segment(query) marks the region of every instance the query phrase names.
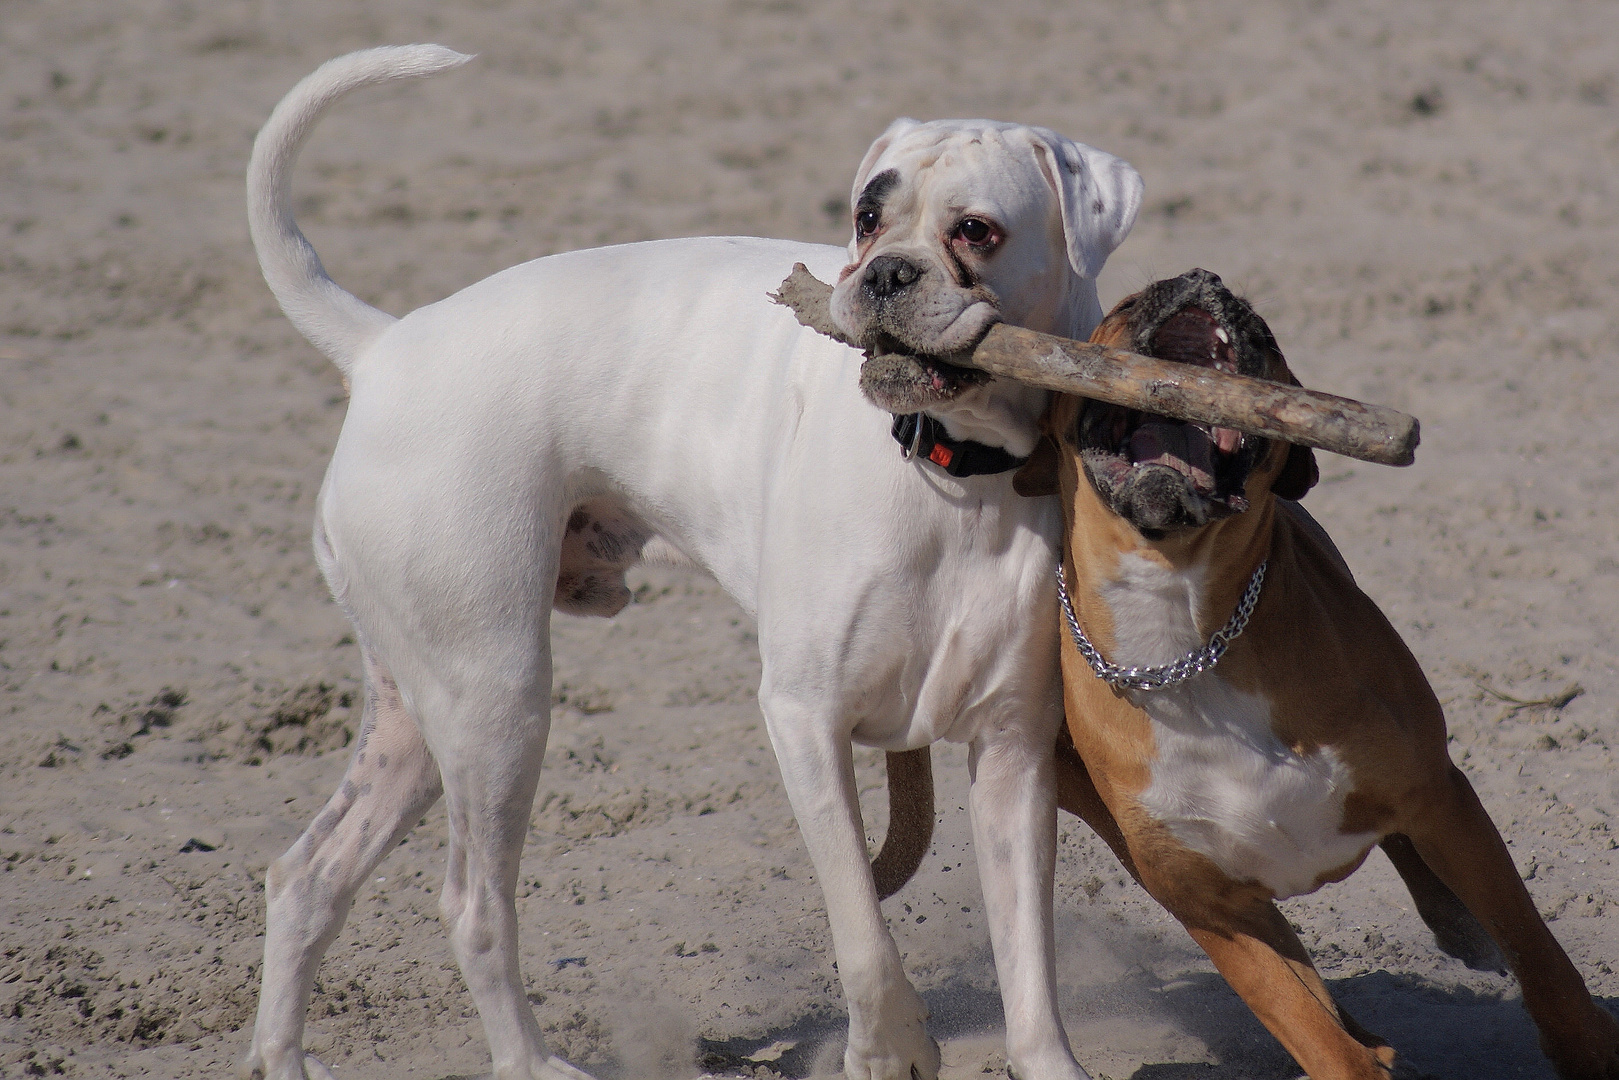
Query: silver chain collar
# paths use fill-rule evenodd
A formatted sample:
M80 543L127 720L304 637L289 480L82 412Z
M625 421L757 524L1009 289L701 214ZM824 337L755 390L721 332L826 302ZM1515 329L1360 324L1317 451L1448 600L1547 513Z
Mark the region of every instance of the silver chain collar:
M1109 663L1094 646L1080 627L1067 589L1063 562L1060 558L1056 569L1057 586L1063 612L1076 647L1098 677L1113 686L1141 690L1153 690L1175 685L1214 667L1225 653L1230 643L1244 631L1259 597L1268 562L1263 562L1256 568L1230 620L1211 636L1207 645L1169 664L1151 667L1123 667Z

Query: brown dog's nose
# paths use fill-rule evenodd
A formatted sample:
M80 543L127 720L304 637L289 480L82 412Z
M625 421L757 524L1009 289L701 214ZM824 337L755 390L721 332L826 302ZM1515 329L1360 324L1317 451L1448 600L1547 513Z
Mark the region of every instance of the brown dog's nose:
M872 260L867 266L862 281L862 288L875 299L884 299L910 286L922 276L923 270L901 257L890 255L882 255Z

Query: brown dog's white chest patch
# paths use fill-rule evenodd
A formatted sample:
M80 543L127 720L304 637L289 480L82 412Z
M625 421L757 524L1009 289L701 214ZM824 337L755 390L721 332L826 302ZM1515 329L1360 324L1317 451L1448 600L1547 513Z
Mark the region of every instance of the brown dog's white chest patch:
M1357 860L1377 841L1376 833L1343 833L1344 804L1354 785L1348 767L1330 746L1302 754L1276 738L1269 699L1232 688L1215 669L1181 684L1150 691L1130 691L1131 700L1150 718L1155 754L1149 765L1149 784L1136 796L1143 809L1189 848L1209 858L1233 881L1258 881L1279 898L1310 892L1324 876ZM1170 662L1204 644L1195 617L1206 585L1202 571L1170 567L1134 554L1121 555L1114 580L1099 589L1113 616L1116 664L1151 666Z
M1345 801L1354 786L1348 768L1330 746L1302 754L1282 743L1271 731L1269 703L1263 698L1237 691L1211 672L1172 689L1136 693L1136 699L1151 718L1156 754L1150 766L1150 784L1137 796L1142 807L1185 845L1209 858L1235 881L1259 881L1279 899L1312 891L1327 875L1361 859L1378 838L1376 833L1345 833L1342 828Z

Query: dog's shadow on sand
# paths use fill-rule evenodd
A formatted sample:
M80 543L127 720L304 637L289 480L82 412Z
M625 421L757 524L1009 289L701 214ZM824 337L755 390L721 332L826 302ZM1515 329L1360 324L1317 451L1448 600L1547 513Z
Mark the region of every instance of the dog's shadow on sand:
M1417 976L1378 971L1329 981L1335 1000L1367 1028L1383 1036L1398 1050L1402 1076L1411 1080L1554 1080L1556 1074L1539 1050L1536 1031L1518 999L1515 985L1503 978L1499 994L1438 984ZM1078 1058L1095 1076L1121 1080L1297 1080L1302 1071L1217 973L1191 973L1135 997L1142 1006L1204 1043L1217 1062L1148 1062L1129 1073L1114 1075L1089 1062L1079 1024L1071 1023ZM819 1018L746 1040L700 1040L697 1063L702 1071L719 1075L749 1075L755 1070L749 1056L776 1042L794 1044L768 1067L783 1077L798 1080L823 1072L840 1074L843 1023ZM940 987L924 995L932 1015L929 1027L941 1041L997 1030L1003 1023L998 993L969 985ZM1598 999L1609 1011L1619 1014L1619 998Z
M1502 978L1499 992L1481 992L1462 986L1444 985L1413 975L1379 971L1328 981L1335 1001L1365 1027L1386 1039L1397 1050L1401 1077L1419 1080L1555 1080L1555 1072L1540 1051L1536 1029L1523 1008L1514 982ZM1217 973L1203 972L1181 977L1154 995L1162 1008L1182 1030L1204 1042L1218 1063L1147 1063L1130 1075L1129 1080L1296 1080L1302 1071ZM1619 999L1598 999L1611 1012L1619 1012Z
M726 1040L698 1039L696 1062L701 1072L718 1076L755 1076L755 1065L762 1064L788 1080L802 1080L814 1076L842 1076L842 1050L847 1034L847 1020L841 1017L805 1019L766 1034ZM999 1030L1004 1024L999 991L960 982L922 993L929 1011L928 1029L940 1042L958 1037ZM761 1048L779 1044L792 1044L776 1061L760 1062L754 1057Z

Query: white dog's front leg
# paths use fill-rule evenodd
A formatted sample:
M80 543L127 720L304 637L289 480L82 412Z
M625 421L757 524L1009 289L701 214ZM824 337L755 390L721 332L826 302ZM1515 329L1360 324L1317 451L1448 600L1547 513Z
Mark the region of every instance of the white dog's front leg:
M1053 899L1056 826L1055 768L1051 738L1042 745L1031 745L1031 732L1011 728L978 737L970 745L970 807L975 849L1005 1013L1009 1070L1021 1080L1090 1080L1073 1056L1057 1009L1054 958Z
M906 978L897 947L879 909L857 798L850 739L842 727L792 702L763 702L768 727L788 795L822 886L841 980L849 1011L849 1033L844 1072L852 1080L935 1080L940 1062L938 1046L926 1032L927 1007Z

